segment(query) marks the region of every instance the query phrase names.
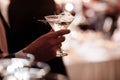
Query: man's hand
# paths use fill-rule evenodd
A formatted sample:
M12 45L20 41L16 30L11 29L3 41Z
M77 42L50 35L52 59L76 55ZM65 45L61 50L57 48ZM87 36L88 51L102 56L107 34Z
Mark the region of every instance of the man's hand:
M63 35L70 33L70 30L68 30L64 29L66 30L61 30L54 32L50 32L38 38L29 45L24 49L23 48L23 52L28 53L30 53L34 55L35 56L35 60L43 61L47 61L55 57L56 57L56 49L60 47L62 42L65 40L65 36L64 38Z

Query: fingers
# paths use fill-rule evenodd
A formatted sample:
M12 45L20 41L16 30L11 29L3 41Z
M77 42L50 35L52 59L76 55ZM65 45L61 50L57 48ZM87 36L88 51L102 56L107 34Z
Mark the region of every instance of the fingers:
M62 35L70 33L70 30L66 29L62 29L64 30L55 31L57 32L53 35L56 37L58 36L62 36Z
M52 37L57 38L58 36L62 36L66 34L70 33L70 30L66 29L64 29L54 32L52 32L45 36L48 36L49 34L49 38Z
M63 45L61 44L53 46L53 48L55 51L61 47Z
M56 40L56 45L60 45L61 43L61 42L65 41L65 37L63 36L59 36Z
M53 46L61 46L61 44L65 39L65 37L63 36L59 36L61 37L51 39L50 41L49 39L49 44Z

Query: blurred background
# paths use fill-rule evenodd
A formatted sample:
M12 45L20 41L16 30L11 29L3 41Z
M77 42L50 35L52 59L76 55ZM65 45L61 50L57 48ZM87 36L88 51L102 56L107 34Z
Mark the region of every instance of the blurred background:
M63 49L67 51L69 55L65 57L63 57L65 65L66 65L68 74L69 74L70 80L120 80L120 77L117 75L120 75L120 69L117 67L120 67L120 61L119 63L120 57L120 15L119 17L120 11L120 0L55 0L56 5L57 9L57 13L61 13L63 11L68 11L72 13L75 17L74 21L72 23L69 27L70 30L71 28L71 32L70 34L66 36L66 40L63 44Z

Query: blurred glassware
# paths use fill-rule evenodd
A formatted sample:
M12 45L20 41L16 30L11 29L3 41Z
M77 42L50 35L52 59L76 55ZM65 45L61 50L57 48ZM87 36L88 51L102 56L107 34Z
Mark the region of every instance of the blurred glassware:
M32 59L35 59L33 58L34 56L30 54L28 57L29 57L28 59L20 58L13 58L1 59L0 62L0 77L4 80L33 80L42 79L50 70L50 69L49 65L43 62L36 62Z
M44 77L47 73L48 75L48 73L50 70L50 68L48 64L41 62L33 62L33 64L32 65L27 67L28 66L21 68L17 68L13 73L9 74L8 74L2 79L5 80L43 80Z

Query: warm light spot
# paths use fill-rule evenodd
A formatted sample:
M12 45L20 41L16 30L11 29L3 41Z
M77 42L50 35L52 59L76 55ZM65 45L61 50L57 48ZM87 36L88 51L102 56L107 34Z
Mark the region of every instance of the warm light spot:
M106 18L104 22L103 29L105 32L109 32L112 26L113 22L113 20L109 17L107 18Z
M74 7L73 4L69 3L68 2L65 6L65 9L68 11L72 11Z
M83 2L87 3L91 1L89 0L83 0Z

